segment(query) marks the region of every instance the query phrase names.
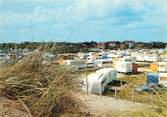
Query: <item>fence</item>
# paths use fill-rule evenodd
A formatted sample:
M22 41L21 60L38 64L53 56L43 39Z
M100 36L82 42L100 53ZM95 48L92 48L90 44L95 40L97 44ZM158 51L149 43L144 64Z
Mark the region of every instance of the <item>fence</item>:
M127 92L122 92L119 88L115 87L116 88L112 89L112 92L110 89L110 93L106 92L105 95L113 97L116 99L125 99L133 102L137 102L144 103L153 104L154 100L156 99L156 95L155 95L152 93L139 93L134 90L131 90Z

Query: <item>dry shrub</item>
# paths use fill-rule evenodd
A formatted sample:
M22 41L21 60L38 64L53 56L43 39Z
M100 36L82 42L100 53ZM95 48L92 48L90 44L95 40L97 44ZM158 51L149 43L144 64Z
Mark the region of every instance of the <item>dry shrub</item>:
M74 88L74 84L76 85L75 87L77 87L76 79L76 75L75 71L72 71L62 66L55 64L49 63L51 64L42 64L43 59L42 58L42 53L38 52L35 53L25 58L21 61L17 63L13 66L6 68L0 70L0 95L8 98L12 100L21 101L26 108L29 113L34 116L37 117L56 117L65 114L76 115L74 114L82 113L82 109L84 108L83 103L75 95Z

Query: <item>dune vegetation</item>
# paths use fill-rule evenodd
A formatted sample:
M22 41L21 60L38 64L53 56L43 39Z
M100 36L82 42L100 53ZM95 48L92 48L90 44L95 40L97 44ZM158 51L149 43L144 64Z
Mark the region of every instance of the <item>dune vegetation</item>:
M32 117L55 117L59 116L64 115L68 116L71 115L75 116L79 114L83 115L84 105L84 104L75 94L75 89L73 88L77 88L77 75L75 71L70 70L65 67L57 65L55 62L49 63L43 63L42 53L40 52L35 52L17 63L15 65L0 69L0 96L13 100L22 104L22 105L29 114Z

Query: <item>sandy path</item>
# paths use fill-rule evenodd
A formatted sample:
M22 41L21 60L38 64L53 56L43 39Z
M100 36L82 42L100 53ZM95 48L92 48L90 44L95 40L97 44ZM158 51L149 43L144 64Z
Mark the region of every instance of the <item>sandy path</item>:
M91 94L87 95L88 94L85 94L81 96L81 99L87 104L88 108L91 112L92 113L94 113L100 115L104 115L104 116L108 113L122 113L126 111L136 111L134 110L143 109L141 108L146 107L146 105L140 103L128 101L127 100L117 99L117 100L111 97L104 96L100 96Z
M91 114L97 115L101 117L107 117L105 116L109 114L113 115L113 113L118 113L119 115L119 117L124 117L125 112L127 113L140 109L147 107L148 106L140 103L128 101L127 100L117 99L117 100L111 97L103 96L101 96L90 94L89 95L81 93L79 97L86 103L88 110ZM28 112L22 111L16 108L18 106L15 106L16 103L12 101L5 99L0 98L0 117L29 117L27 113ZM111 115L107 116L109 117Z

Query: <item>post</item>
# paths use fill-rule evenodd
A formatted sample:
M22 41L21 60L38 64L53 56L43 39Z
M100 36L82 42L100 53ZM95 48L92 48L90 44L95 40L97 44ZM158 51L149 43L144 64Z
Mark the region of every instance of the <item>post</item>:
M117 88L115 88L115 99L117 99Z
M88 85L87 72L87 63L86 66L86 81L87 93L88 95Z
M151 95L150 100L152 106L153 100L153 93L151 93Z
M122 78L120 84L121 86L122 88Z
M132 88L132 99L131 99L133 103L134 101L134 90Z
M102 83L100 83L100 96L102 96Z

